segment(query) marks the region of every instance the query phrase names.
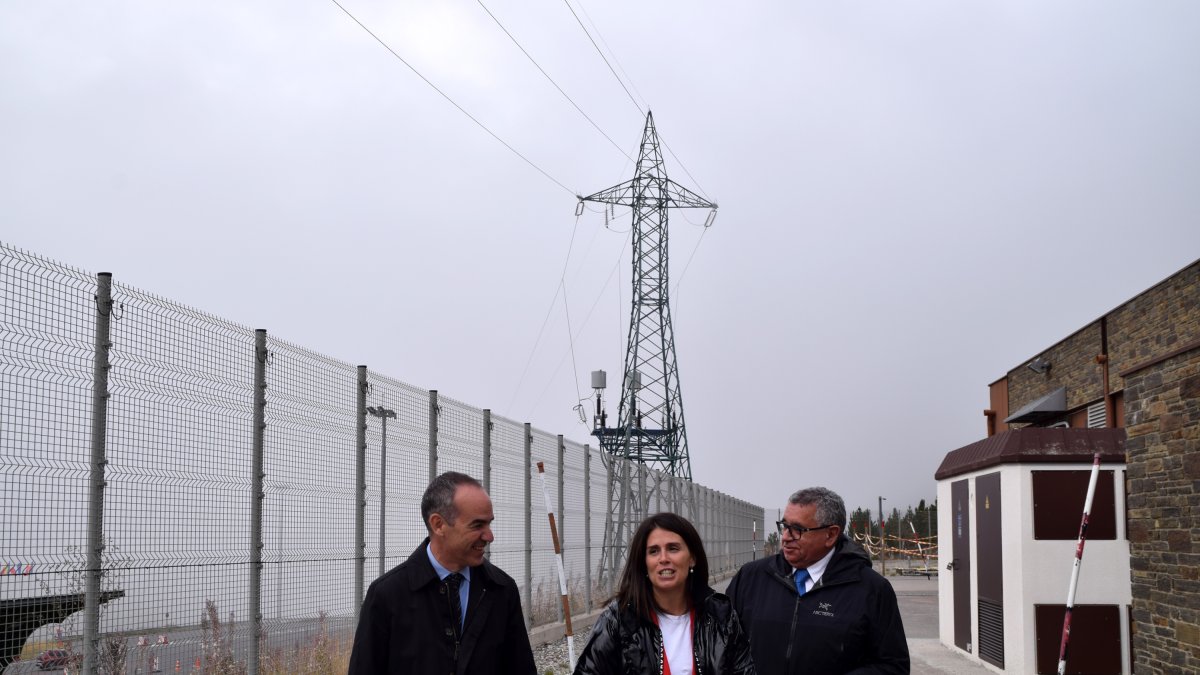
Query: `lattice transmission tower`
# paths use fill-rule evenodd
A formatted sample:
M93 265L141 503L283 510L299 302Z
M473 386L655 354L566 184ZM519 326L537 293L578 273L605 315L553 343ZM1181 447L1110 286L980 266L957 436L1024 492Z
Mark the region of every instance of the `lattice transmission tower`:
M603 372L593 373L593 387L596 391L596 414L592 434L597 437L609 472L609 505L600 577L601 584L611 586L623 563L625 546L637 524L648 514L650 492L644 488L648 468L683 481L669 481L673 491L668 500L673 509L695 519L690 493L681 496L674 488L679 484L690 486L691 470L669 302L668 208L711 208L705 227L711 224L717 205L668 179L652 115L648 112L634 179L580 199L581 209L584 201L632 208L632 308L616 426L608 426L601 396L605 385ZM637 471L641 488L635 493L633 471Z

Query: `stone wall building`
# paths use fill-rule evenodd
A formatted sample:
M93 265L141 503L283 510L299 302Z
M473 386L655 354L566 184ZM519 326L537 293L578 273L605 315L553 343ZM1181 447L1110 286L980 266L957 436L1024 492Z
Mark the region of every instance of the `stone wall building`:
M1126 400L1128 519L1132 575L1135 670L1140 673L1200 673L1200 455L1200 341L1194 341L1171 352L1123 372Z
M1123 494L1125 522L1117 537L1128 537L1131 605L1120 612L1128 618L1129 660L1121 671L1141 673L1200 673L1200 259L1018 365L990 385L990 406L985 410L987 438L1031 427L1058 427L1072 429L1124 429L1124 472L1113 466L1116 476L1124 475L1124 483L1118 487L1118 498ZM970 448L984 447L977 443L946 455L941 474Z

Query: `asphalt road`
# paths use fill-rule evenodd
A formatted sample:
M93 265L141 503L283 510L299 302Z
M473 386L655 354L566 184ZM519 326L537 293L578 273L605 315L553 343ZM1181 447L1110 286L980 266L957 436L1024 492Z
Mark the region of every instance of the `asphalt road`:
M994 671L976 661L970 660L958 649L944 645L938 638L938 623L939 617L937 587L937 578L927 579L917 576L893 576L888 578L896 592L910 652L911 672L926 675L994 675Z

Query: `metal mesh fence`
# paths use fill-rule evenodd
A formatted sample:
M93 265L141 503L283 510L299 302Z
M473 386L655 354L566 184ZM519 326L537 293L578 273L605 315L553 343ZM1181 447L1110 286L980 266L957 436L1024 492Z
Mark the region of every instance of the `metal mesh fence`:
M752 532L762 532L763 509L670 476L608 458L602 452L441 395L321 355L167 300L0 244L0 499L4 517L0 565L0 672L13 660L41 659L71 672L226 671L297 673L317 659L344 673L364 585L406 559L426 537L418 506L432 471L458 470L482 479L492 496L495 519L489 557L519 584L531 627L562 621L558 570L546 507L548 495L560 540L571 613L595 611L611 596L613 571L603 572L604 549L615 511L610 479L628 475L629 518L671 509L690 517L703 536L714 577L727 576L756 554Z

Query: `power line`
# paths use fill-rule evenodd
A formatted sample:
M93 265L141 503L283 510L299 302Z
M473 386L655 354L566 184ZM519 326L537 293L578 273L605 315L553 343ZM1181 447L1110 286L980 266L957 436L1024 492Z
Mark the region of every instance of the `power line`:
M496 24L559 92L590 124L620 152L626 156L631 162L635 160L627 153L593 120L582 109L557 83L539 64L481 0L477 0L478 4L484 9Z
M636 107L641 115L645 117L645 112L626 85L624 80L617 73L610 62L578 15L575 11L569 0L563 0L595 49ZM672 148L660 137L661 143L684 171L692 182L703 195L707 198L709 197L682 161L674 152ZM589 15L588 19L592 24L593 28L607 47L607 43L604 39L599 30L591 20ZM625 78L629 80L631 86L636 90L637 88L630 77L626 74ZM613 51L613 57L620 67L620 62ZM624 72L623 66L621 69Z
M662 144L676 161L680 167L691 180L693 185L695 185L697 189L705 198L709 198L706 192L684 164L681 159L677 156L665 140L662 140Z
M640 115L644 117L645 113L624 82L613 67L580 18L568 0L564 0L564 2L595 49L625 92L638 111Z
M637 98L642 101L646 101L646 97L642 95L636 84L623 67L621 61L616 53L607 42L595 22L587 11L581 0L575 0L587 21L595 32L600 42L612 57L617 67L621 74L628 82Z
M677 304L679 299L678 293L683 279L691 263L695 256L702 241L709 228L707 224L703 226L703 230L685 264L684 265L674 286L671 293L671 297L675 299Z
M577 193L572 191L512 146L471 114L439 88L412 65L408 62L336 0L330 0L352 20L403 64L451 104L483 130L538 172L573 196Z
M581 336L614 277L618 275L619 268L632 235L631 229L622 246L605 282L597 294L579 327L572 334L575 341ZM530 414L538 406L553 383L554 378L570 355L573 367L577 371L574 359L573 341L571 345L572 350L570 354L562 354L554 370L548 378L541 392L530 407ZM618 328L618 342L619 348L623 348L624 337L620 331L624 317L622 313L622 304L620 300L620 282L618 278L617 286L618 292L618 314L616 324ZM578 377L576 373L576 387L579 396Z
M519 393L537 351L540 341L555 305L560 294L565 293L565 276L567 271L580 218L576 216L575 223L573 227L562 271L560 275L560 282L556 287L555 293L549 305L546 315L524 367L505 411L510 411Z
M574 345L575 341L572 333L568 301L564 278L561 282L563 287L563 305L566 322L571 358L576 390L577 400L583 400L581 393L579 384L578 371L575 355Z

